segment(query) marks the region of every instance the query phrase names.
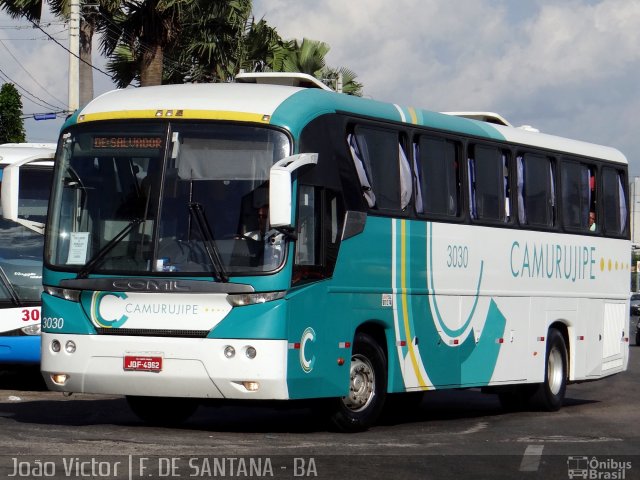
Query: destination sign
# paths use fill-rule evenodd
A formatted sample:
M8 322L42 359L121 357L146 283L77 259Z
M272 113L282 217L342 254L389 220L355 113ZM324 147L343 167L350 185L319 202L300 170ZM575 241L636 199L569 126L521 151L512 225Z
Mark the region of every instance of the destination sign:
M160 149L163 144L163 138L155 136L153 137L129 136L97 136L93 138L93 148L98 149Z

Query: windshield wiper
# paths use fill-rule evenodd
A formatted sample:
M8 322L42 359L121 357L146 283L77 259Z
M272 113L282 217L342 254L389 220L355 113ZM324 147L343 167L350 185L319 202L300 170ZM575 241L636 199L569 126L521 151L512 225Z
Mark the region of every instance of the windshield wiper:
M18 294L16 290L6 274L3 268L0 266L0 281L8 291L11 298L13 302L16 306L21 306L21 302Z
M115 236L100 249L96 253L79 272L76 277L78 279L87 278L90 272L103 261L108 253L130 233L133 228L144 221L140 218L136 218L131 221Z
M204 241L205 250L214 269L215 277L218 280L222 282L228 282L229 278L224 269L223 263L222 261L214 239L212 231L204 213L202 205L196 202L190 202L188 205L189 210L195 219Z

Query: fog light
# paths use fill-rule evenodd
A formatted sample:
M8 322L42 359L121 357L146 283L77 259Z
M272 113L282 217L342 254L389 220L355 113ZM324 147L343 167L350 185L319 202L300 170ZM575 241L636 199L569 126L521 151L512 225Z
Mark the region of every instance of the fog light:
M256 349L255 348L251 346L247 346L245 351L246 357L250 359L254 359L256 357L257 353Z
M51 343L51 350L55 353L56 353L60 352L61 348L61 345L59 341L57 340L53 340Z
M235 355L235 348L229 345L227 346L226 346L224 350L224 354L226 358L233 358Z
M242 384L246 390L251 391L253 392L258 390L259 388L259 382L251 381L243 381Z
M65 351L70 354L74 353L76 350L76 345L73 341L69 340L71 341L67 341L65 345Z
M67 374L51 374L51 378L52 382L58 385L64 385L67 381L69 377Z

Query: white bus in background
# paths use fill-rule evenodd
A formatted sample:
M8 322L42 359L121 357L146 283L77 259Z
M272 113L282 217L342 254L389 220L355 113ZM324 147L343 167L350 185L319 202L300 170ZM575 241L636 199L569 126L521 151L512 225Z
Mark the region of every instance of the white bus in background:
M40 313L42 285L42 254L44 239L44 223L46 219L55 145L43 143L13 143L0 145L0 184L2 189L0 225L0 366L40 363ZM13 183L14 188L6 188Z

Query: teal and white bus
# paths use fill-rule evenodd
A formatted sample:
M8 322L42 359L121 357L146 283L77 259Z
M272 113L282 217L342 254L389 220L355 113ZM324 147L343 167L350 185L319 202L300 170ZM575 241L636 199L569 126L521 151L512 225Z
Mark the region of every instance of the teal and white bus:
M0 183L2 190L2 199L0 208L0 366L37 365L40 361L40 310L42 287L42 256L44 241L44 230L56 144L24 143L0 144Z
M300 74L281 81L273 75L244 75L234 83L166 86L112 91L93 100L66 123L59 139L46 235L43 306L42 372L51 390L125 395L134 411L144 420L170 422L187 418L202 399L265 400L317 399L337 427L346 431L364 430L375 422L389 395L449 388L480 387L498 394L505 405L556 410L562 405L567 383L599 379L626 370L628 360L629 225L626 158L614 149L501 125L334 93Z

